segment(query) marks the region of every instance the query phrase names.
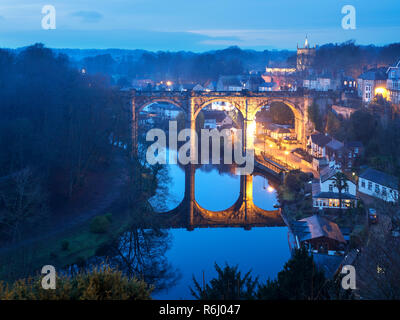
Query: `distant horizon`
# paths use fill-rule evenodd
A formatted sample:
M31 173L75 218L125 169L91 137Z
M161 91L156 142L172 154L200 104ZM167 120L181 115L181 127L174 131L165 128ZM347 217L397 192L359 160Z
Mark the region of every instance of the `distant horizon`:
M201 51L185 50L152 50L141 48L132 48L112 47L100 48L92 47L88 48L70 47L53 47L49 46L44 43L40 42L35 42L30 44L22 46L16 47L0 47L0 49L19 50L32 46L39 43L43 44L47 48L57 50L67 50L96 51L121 50L119 51L135 51L160 52L172 52L170 53L181 52L194 53L198 54L216 51L221 51L233 48L237 48L243 51L254 51L258 52L269 51L291 51L295 52L297 48L293 49L283 48L259 49L245 48L238 45L234 45ZM362 44L355 42L356 46L366 47L373 46L379 48L388 46L393 45L400 44L400 41L396 42L392 42L385 44L375 44L371 43L367 44ZM328 45L341 45L355 39L351 39L341 42L328 42L321 44L316 44L316 48L321 47ZM303 45L299 45L299 47L303 47Z

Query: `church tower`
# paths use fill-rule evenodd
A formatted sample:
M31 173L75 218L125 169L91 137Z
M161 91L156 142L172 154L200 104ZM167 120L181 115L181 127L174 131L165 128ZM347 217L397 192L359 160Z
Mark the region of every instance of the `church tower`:
M310 47L307 36L306 35L304 46L303 48L299 48L297 45L297 71L303 71L308 70L311 68L315 58L316 52L316 46L315 46L311 48Z

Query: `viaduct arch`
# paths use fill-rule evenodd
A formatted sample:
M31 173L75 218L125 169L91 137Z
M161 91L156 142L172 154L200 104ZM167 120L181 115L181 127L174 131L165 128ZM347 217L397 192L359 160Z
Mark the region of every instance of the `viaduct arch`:
M129 92L130 105L132 112L132 156L136 155L138 142L138 121L140 111L146 106L156 102L168 102L183 110L186 117L186 128L191 128L195 133L195 121L198 114L204 107L215 101L225 101L237 108L242 114L244 120L243 135L244 146L245 150L254 149L254 136L251 132L255 117L260 108L273 102L281 102L287 105L293 112L295 119L295 130L299 141L306 147L307 137L313 130L308 117L308 107L317 99L331 105L338 98L335 94L328 92L306 92L308 93L286 91L266 92L252 92L248 91L234 92L198 92L190 91L186 92L174 91L133 91ZM234 205L226 210L215 212L204 209L196 201L194 195L194 166L190 164L185 167L185 192L184 199L179 206L170 212L157 214L164 227L185 227L191 230L197 227L209 227L236 226L248 229L254 226L278 226L284 224L279 210L267 211L259 208L253 204L253 190L252 175L241 176L240 196ZM195 138L190 140L194 142Z
M130 92L130 98L132 114L132 144L134 149L137 144L138 119L140 111L146 106L156 102L168 102L178 107L184 111L186 118L186 127L194 129L196 116L207 105L215 101L222 101L230 103L240 111L244 119L244 141L247 149L254 148L251 135L247 134L251 127L251 123L255 120L255 116L260 108L273 102L281 102L287 105L293 112L295 119L295 129L298 139L305 148L306 144L307 136L312 132L312 127L309 121L308 112L308 106L312 104L316 94L287 91L261 92L252 92L248 91L234 92L200 92L188 91L184 92L176 91L136 91L134 90ZM329 93L318 93L316 98L329 99Z

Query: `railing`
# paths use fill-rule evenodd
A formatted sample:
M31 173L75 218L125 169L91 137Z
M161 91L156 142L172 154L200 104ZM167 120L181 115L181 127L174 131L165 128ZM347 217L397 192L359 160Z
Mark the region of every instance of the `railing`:
M261 155L262 155L264 161L273 162L274 162L282 168L282 171L285 171L296 170L296 168L281 160L271 155L266 153L263 151L261 151Z
M135 96L162 96L166 97L177 96L186 96L199 97L203 96L208 97L283 97L293 97L316 96L324 96L329 97L336 95L333 93L320 92L296 91L250 91L246 90L238 91L193 91L167 90L163 91L155 90L139 90L131 89Z

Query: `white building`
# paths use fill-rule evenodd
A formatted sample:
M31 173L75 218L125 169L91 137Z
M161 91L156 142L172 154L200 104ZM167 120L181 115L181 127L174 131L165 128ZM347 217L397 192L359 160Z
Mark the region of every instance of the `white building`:
M328 135L327 135L317 132L315 132L309 137L308 142L308 150L311 155L316 158L321 158L326 156L326 145L333 139Z
M321 175L319 182L313 185L313 207L320 209L330 209L328 208L336 209L340 208L340 197L342 200L342 209L346 209L356 207L357 203L356 193L357 191L356 185L353 181L349 180L347 182L347 187L343 190L341 195L339 195L339 190L335 186L334 181L334 177L336 173L341 171L334 168L330 168L326 173Z
M379 69L374 69L361 74L357 80L358 84L358 95L362 98L363 102L368 103L374 98L376 94L382 94L386 98L385 94L386 92L386 84L387 74Z
M359 192L385 201L389 202L398 203L398 179L395 177L374 169L369 168L359 176L358 189Z
M388 76L387 83L388 96L388 100L394 104L400 104L400 59L399 62L393 67L389 67L387 71Z
M318 76L320 77L316 77L303 80L303 87L308 89L311 90L322 91L335 90L337 89L339 85L339 81L336 80L328 76Z

